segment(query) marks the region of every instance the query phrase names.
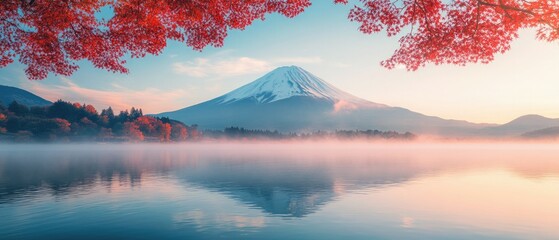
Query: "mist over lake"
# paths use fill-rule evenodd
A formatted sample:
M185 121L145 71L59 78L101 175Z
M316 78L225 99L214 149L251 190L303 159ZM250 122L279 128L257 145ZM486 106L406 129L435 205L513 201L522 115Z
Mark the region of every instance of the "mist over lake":
M558 239L559 233L557 222L559 195L559 147L552 144L503 143L483 144L371 143L252 143L146 144L14 145L0 144L0 236L4 239L97 239L104 238L139 239L438 239Z
M559 25L559 0L399 1L363 0L261 0L144 1L112 0L60 1L0 0L0 240L59 239L318 240L338 240L559 239Z

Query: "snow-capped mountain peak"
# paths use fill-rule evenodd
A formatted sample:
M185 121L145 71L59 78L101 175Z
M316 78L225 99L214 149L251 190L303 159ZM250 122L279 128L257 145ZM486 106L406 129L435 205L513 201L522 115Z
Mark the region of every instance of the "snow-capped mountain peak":
M316 76L297 66L280 67L274 70L260 78L250 83L228 93L220 97L220 103L227 104L246 99L252 99L260 103L269 103L296 96L304 96L327 100L335 103L341 101L358 104L363 103L372 103L356 97L340 90Z

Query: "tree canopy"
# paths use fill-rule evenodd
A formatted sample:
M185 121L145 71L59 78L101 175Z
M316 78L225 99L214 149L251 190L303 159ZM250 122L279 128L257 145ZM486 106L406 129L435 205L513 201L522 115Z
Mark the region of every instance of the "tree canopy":
M168 40L180 41L196 50L201 50L207 46L221 47L229 29L243 29L257 19L264 19L266 14L279 13L289 17L294 17L305 10L311 4L310 0L83 0L47 1L43 0L3 0L0 6L0 67L4 67L17 60L26 66L25 72L30 79L44 79L51 73L69 76L78 69L78 61L87 60L96 67L119 73L127 73L125 57L141 58L149 54L160 55ZM409 70L415 70L429 63L441 64L445 63L462 65L471 62L490 63L496 53L502 53L508 50L511 42L522 28L537 28L537 39L552 41L559 39L559 1L552 0L374 0L359 0L349 13L349 19L360 24L359 31L368 34L385 31L388 36L399 36L400 48L388 59L381 64L389 69L402 64ZM339 4L348 4L348 0L333 0ZM103 17L101 12L111 12L110 16Z
M27 141L102 141L106 142L123 141L157 141L161 142L195 140L201 137L196 126L187 126L180 122L166 118L158 118L150 116L144 116L141 109L133 108L122 111L116 116L111 107L102 110L101 114L91 105L67 102L60 100L49 106L35 106L29 107L13 101L7 108L0 103L0 140Z
M537 38L541 40L556 41L559 37L559 1L553 0L451 0L447 1L437 0L361 0L364 6L353 8L349 15L350 20L361 23L360 31L369 34L385 30L390 37L401 33L400 46L389 59L382 62L383 67L393 68L398 65L404 65L409 70L415 70L427 63L441 64L445 63L463 65L470 62L477 62L488 63L493 60L495 53L503 53L510 49L510 42L518 36L518 31L523 28L537 28Z

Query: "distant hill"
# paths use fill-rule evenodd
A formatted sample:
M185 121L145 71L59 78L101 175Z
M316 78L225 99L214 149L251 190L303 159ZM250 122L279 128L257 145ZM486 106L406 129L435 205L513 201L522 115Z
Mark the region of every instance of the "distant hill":
M53 103L40 97L32 93L22 89L8 86L0 85L0 102L2 105L7 106L15 100L20 104L28 106L47 106Z
M522 138L533 139L559 139L559 126L555 126L557 127L551 127L525 133L521 135Z
M482 129L481 134L487 136L496 136L500 137L504 136L515 137L525 134L531 135L536 134L543 134L546 130L551 130L551 128L559 126L559 119L554 119L532 114L519 117L515 119L508 123L498 126L493 127L489 127Z

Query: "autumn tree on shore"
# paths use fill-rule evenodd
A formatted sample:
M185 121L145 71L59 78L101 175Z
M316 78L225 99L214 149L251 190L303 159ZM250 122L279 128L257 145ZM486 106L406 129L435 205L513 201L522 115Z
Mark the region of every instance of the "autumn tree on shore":
M127 73L125 57L139 58L151 54L160 54L169 40L179 41L196 50L201 50L207 46L221 47L229 29L242 29L271 13L279 13L293 18L311 5L310 0L217 0L191 1L161 0L74 0L56 1L34 0L3 0L0 5L0 67L4 67L16 60L26 66L25 72L30 79L44 79L49 73L70 75L78 69L78 61L87 60L96 67L119 73ZM368 34L384 31L390 36L400 36L400 46L389 59L382 62L383 67L393 68L399 64L412 71L428 63L441 64L445 63L461 65L472 62L488 63L493 60L495 54L506 52L521 28L536 28L538 39L552 41L559 39L559 0L450 0L354 0L356 4L349 13L349 19L360 24L359 31ZM348 0L333 0L337 4L348 4ZM107 13L105 19L95 15L100 12Z
M15 140L28 141L71 141L75 140L92 141L144 141L159 142L182 141L189 140L188 132L196 133L195 126L187 126L180 122L166 118L160 118L143 115L141 109L133 108L129 110L121 111L118 115L114 115L112 108L102 110L101 114L91 105L76 103L71 103L59 100L49 106L41 107L28 107L14 101L7 108L0 104L0 136L12 136Z

